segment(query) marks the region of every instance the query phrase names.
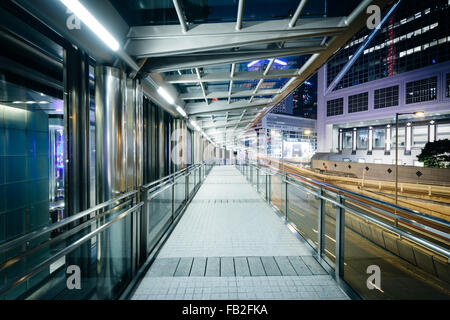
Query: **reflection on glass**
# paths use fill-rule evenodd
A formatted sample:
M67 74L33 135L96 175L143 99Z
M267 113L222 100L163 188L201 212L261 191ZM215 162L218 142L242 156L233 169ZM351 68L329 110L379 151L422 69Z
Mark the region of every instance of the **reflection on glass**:
M378 148L383 149L385 146L385 129L383 128L375 128L373 131L373 144L374 148Z
M360 149L366 149L368 148L369 132L367 129L361 129L357 131L357 148Z
M405 145L405 127L399 127L398 130L398 139L399 147L404 147ZM391 142L394 148L395 148L396 142L396 131L395 126L392 130L392 137Z
M428 126L426 125L424 126L415 126L414 125L412 134L413 136L413 146L416 147L424 147L425 145L428 141Z
M353 137L352 131L344 131L343 134L343 148L348 149L352 149L352 135Z

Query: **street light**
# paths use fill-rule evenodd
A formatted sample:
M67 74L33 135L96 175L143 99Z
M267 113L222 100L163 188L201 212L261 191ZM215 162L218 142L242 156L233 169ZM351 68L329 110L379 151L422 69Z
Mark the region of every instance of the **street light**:
M402 115L414 115L414 116L419 118L423 118L425 115L424 111L416 111L418 112L406 113L396 113L396 139L395 146L396 144L395 153L395 204L397 207L398 203L398 130L399 116ZM406 131L405 133L405 140L406 138ZM396 220L396 226L397 224L397 218Z

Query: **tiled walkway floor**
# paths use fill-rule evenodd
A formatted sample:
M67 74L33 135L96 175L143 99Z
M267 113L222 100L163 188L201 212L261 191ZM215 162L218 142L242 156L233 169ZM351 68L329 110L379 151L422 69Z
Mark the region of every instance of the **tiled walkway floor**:
M166 299L198 300L237 299L349 299L335 282L312 256L306 245L294 236L269 205L262 200L255 190L233 166L213 167L213 169L198 192L136 291L133 298L141 300Z

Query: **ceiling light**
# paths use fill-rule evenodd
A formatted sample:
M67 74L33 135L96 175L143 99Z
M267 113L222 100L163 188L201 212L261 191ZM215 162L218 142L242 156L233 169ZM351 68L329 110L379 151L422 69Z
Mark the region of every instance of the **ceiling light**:
M180 114L181 115L184 117L187 117L187 115L185 111L179 106L177 106L176 109Z
M14 101L13 104L21 104L25 102L19 101Z
M260 60L255 60L251 62L247 65L247 67L251 67L258 63Z
M74 13L77 18L78 18L90 29L106 44L114 51L117 51L120 47L118 42L98 21L78 0L60 0L68 9Z
M285 66L287 65L287 62L284 61L279 59L275 59L274 62L277 64Z
M157 91L168 103L173 104L174 104L175 101L174 100L170 95L163 87L159 87L158 91Z

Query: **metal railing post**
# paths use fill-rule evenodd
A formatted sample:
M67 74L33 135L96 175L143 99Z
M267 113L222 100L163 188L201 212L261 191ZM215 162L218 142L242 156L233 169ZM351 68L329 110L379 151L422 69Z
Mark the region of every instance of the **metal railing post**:
M260 173L260 169L259 171L257 167L257 175L256 179L257 177L256 182L257 192L259 192L259 185Z
M336 209L336 260L335 267L336 277L342 278L344 275L344 243L345 239L344 235L345 223L345 211L341 206L337 206ZM341 205L343 202L341 195L337 195L336 200Z
M172 184L173 182L172 186L171 190L172 190L172 221L176 220L175 219L175 176L173 176L172 179Z
M319 196L318 213L318 254L320 258L322 258L324 253L324 249L325 241L324 236L325 230L324 217L325 213L324 200L320 197ZM324 195L323 189L321 187L320 192L320 196Z
M287 178L288 178L286 174L285 178L285 182L284 180L285 184L285 220L288 221L288 207L289 209L288 202L288 187Z
M144 204L143 204L141 220L140 227L140 256L141 260L140 263L144 263L147 258L148 255L147 248L148 223L149 210L148 191L145 189L141 191L141 200L142 200Z
M189 182L189 169L188 167L187 172L185 178L185 201L187 202L189 199L189 187L190 189Z

